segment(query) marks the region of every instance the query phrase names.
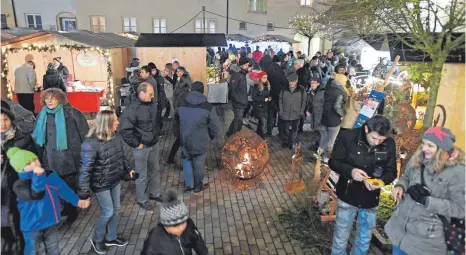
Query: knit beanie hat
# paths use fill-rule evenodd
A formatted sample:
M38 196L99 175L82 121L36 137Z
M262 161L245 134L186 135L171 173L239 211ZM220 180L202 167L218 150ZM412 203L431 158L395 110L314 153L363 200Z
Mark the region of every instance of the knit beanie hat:
M14 168L17 173L22 172L27 165L33 160L38 158L35 154L29 151L25 150L20 150L22 149L15 147L11 147L7 152L7 157L8 157L10 161L10 165Z
M246 57L242 56L239 61L239 64L237 65L241 66L247 64L249 64L249 59Z
M258 76L259 76L259 79L263 78L262 77L267 75L267 73L263 71L261 72L260 72Z
M454 148L453 144L456 140L456 138L454 134L447 128L436 126L437 127L432 127L427 130L424 134L423 139L427 140L435 144L440 148L441 148L447 152L451 152Z
M160 213L160 221L162 225L167 226L173 226L178 225L187 221L188 217L188 209L184 202L178 199L178 195L175 190L171 189L165 193L164 197L164 201L161 208Z

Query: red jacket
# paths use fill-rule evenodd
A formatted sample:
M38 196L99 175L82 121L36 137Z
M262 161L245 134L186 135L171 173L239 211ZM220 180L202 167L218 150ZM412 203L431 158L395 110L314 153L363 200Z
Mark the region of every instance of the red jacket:
M255 59L258 64L261 59L263 55L261 51L257 51L257 50L253 52L253 58Z

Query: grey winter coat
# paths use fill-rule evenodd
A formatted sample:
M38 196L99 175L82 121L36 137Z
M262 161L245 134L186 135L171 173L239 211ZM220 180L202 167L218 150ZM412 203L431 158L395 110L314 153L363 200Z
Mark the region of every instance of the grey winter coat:
M445 242L442 221L438 218L438 214L442 215L449 219L450 217L461 218L465 218L465 161L464 152L459 151L459 155L455 158L450 160L442 170L435 172L431 163L426 163L424 172L425 184L432 194L428 198L425 206L415 202L408 194L405 194L403 199L397 207L393 215L385 226L385 231L394 245L400 246L403 251L411 255L430 255L447 254L447 248ZM405 191L410 187L421 182L421 172L420 167L416 167L415 159L419 159L421 152L417 151L411 159L405 172L396 185L402 187Z
M320 84L313 92L312 90L309 96L308 103L308 107L307 111L311 113L310 120L311 118L310 126L311 124L311 130L316 131L314 130L318 130L321 126L321 122L324 110L324 98L326 85L324 84Z
M69 105L64 105L64 113L66 125L67 141L68 149L59 151L56 144L56 138L55 115L51 114L47 114L46 135L44 162L47 168L56 172L60 176L79 173L81 162L81 145L84 140L89 128L87 121L84 116L80 111L68 104Z
M296 120L303 117L305 110L306 104L307 94L303 86L297 86L292 93L292 91L288 85L287 87L283 88L280 94L279 99L279 115L280 119L285 120Z
M35 70L33 69L34 68L27 63L15 69L15 93L18 94L33 94L37 81Z

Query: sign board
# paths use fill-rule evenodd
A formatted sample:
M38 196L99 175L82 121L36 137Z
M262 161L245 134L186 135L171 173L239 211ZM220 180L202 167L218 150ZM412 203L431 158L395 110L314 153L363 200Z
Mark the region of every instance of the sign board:
M86 53L84 52L80 52L77 56L77 63L82 66L87 67L92 67L97 65L99 61L99 56L91 54Z
M358 128L362 126L366 121L374 116L378 107L379 106L381 101L384 99L385 95L383 92L379 92L374 90L372 90L368 96L364 101L363 106L359 114L353 127L354 128Z

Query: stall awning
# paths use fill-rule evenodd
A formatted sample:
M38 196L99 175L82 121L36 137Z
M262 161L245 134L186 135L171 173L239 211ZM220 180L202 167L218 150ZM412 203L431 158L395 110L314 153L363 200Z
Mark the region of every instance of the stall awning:
M153 33L142 33L139 37L135 44L135 47L203 47L224 46L228 46L226 41L225 34L206 34L184 33L155 34Z
M259 36L255 38L252 42L254 43L259 42L282 42L295 43L299 43L298 41L291 39L281 35L275 35L267 34L265 35Z
M408 34L387 34L387 36L392 62L398 54L400 57L400 61L413 62L432 62L432 59L424 52L410 47L401 41L397 38L401 36L401 37L408 42L412 41ZM447 58L446 63L465 63L465 50L464 46L460 48L452 51ZM453 36L455 38L464 34L462 33L454 33Z
M48 34L47 32L33 29L31 28L4 28L6 29L1 29L1 40L2 46L22 41L34 38Z
M99 47L104 49L119 48L128 48L134 46L134 40L120 36L116 34L108 33L95 33L85 30L81 30L83 31L69 32L52 31L48 33L50 33L63 38L83 44L90 46Z
M254 38L249 37L241 34L227 34L226 36L226 40L231 41L237 41L248 42L253 40Z

